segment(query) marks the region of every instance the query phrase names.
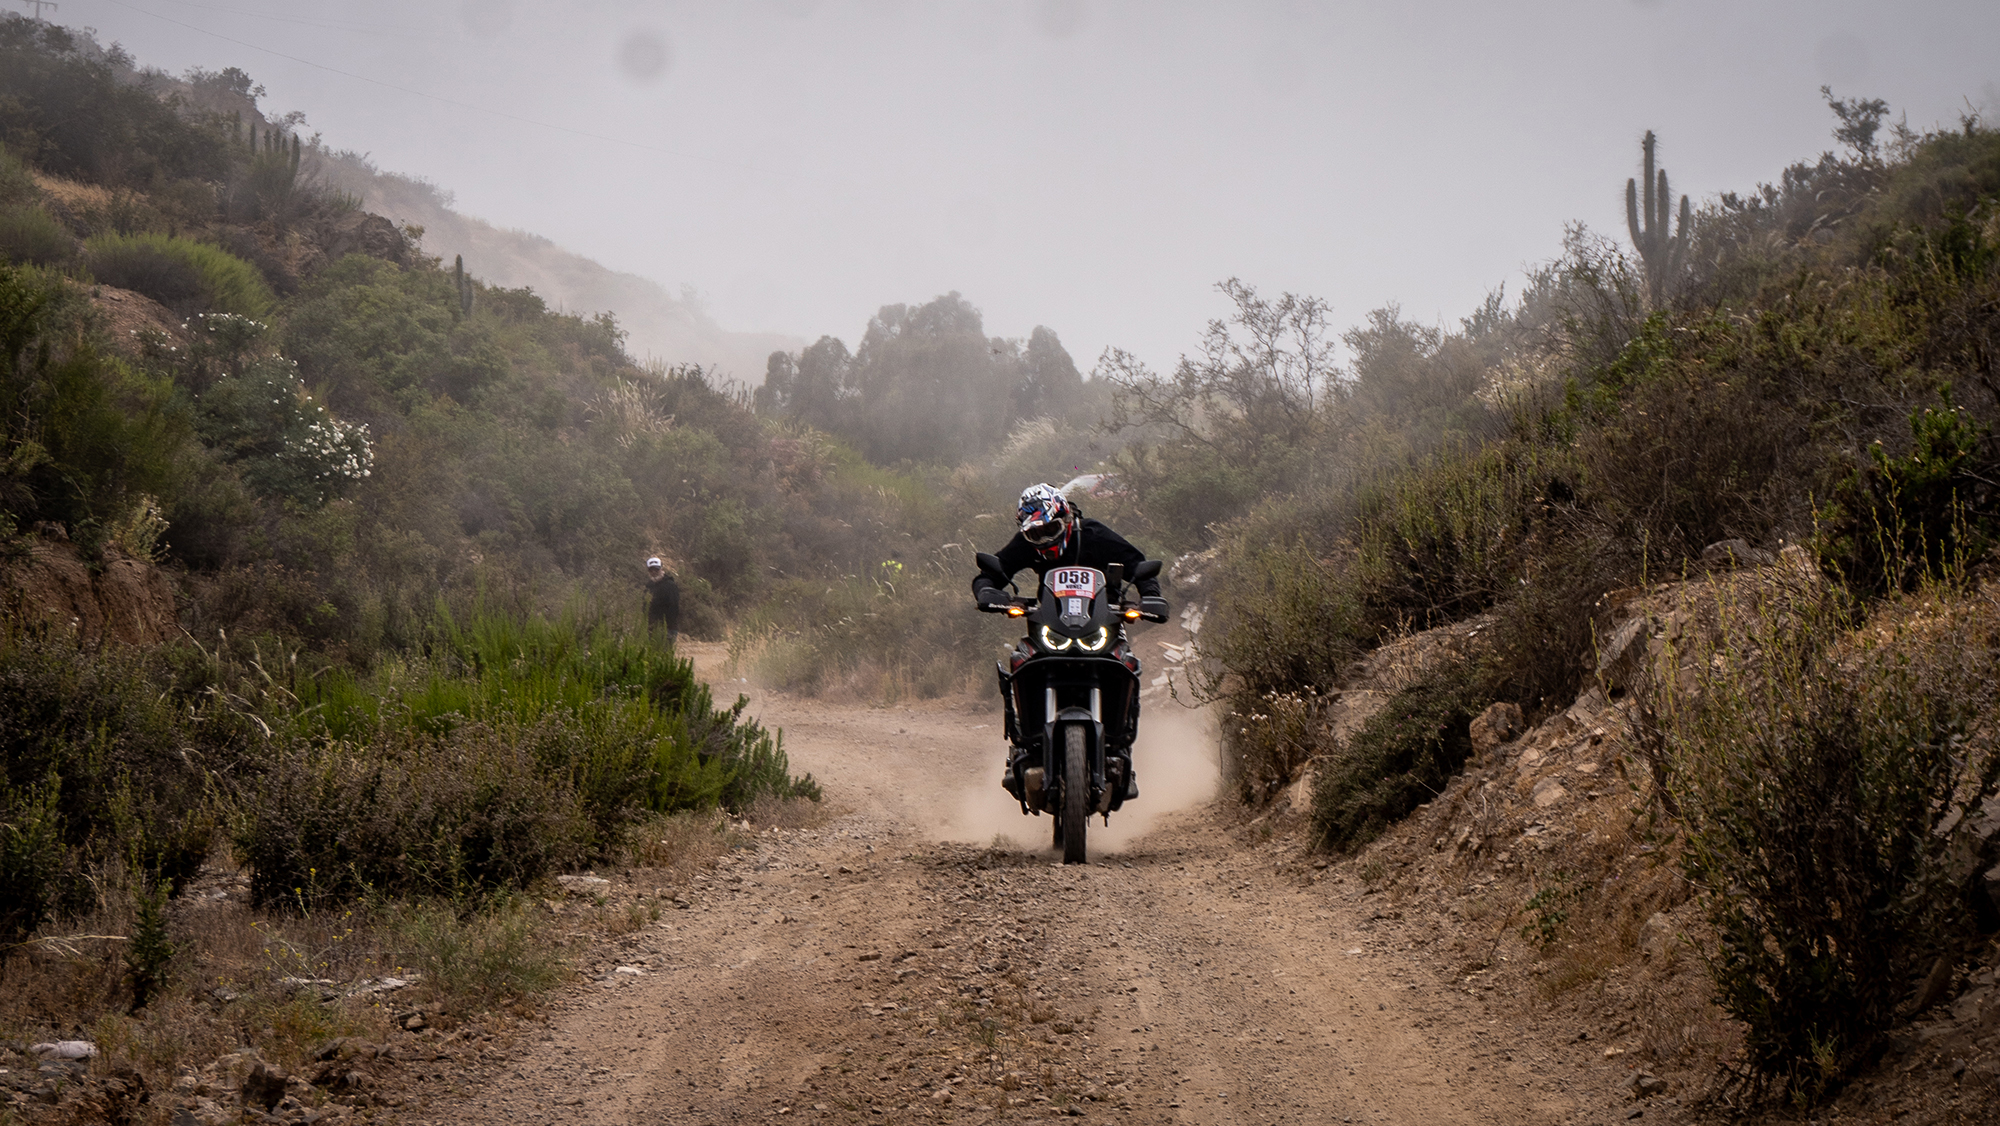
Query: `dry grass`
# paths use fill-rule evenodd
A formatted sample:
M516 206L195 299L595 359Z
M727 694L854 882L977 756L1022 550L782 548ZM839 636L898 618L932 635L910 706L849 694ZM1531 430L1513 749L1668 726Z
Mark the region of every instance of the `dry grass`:
M732 822L722 810L650 815L629 829L622 857L632 867L658 870L671 881L678 882L727 853L732 846Z
M136 914L130 882L114 869L95 873L96 905L85 914L61 920L0 960L0 1041L28 1043L54 1039L87 1039L99 1045L98 1071L133 1068L154 1092L170 1089L176 1079L247 1045L276 1066L298 1070L328 1041L351 1035L378 1042L389 1038L398 1017L416 1008L456 1020L493 1008L527 1003L568 976L567 951L550 936L544 912L522 901L495 900L477 906L414 902L298 914L252 909L241 874L226 864L210 863L196 883L167 906L167 931L174 948L164 985L144 1008L135 1010L126 961ZM389 976L413 983L387 992L362 987Z
M788 830L817 828L829 822L842 811L831 809L822 801L816 802L793 798L778 798L766 793L757 797L746 812L744 820L758 829L774 828Z
M1740 1029L1707 999L1706 990L1699 988L1653 989L1642 996L1636 1023L1639 1032L1640 1050L1655 1063L1695 1067L1728 1057L1741 1039Z

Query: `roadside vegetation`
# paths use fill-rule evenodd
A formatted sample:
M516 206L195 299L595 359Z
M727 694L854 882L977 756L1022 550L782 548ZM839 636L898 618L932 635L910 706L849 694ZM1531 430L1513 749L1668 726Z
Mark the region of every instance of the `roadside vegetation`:
M1755 191L1673 209L1648 136L1646 216L1635 198L1631 249L1576 229L1560 257L1450 330L1407 323L1390 307L1344 335L1350 362L1332 374L1324 309L1227 283L1236 310L1169 374L1114 354L1105 368L1124 416L1149 436L1118 455L1136 500L1130 515L1175 547L1213 552L1206 691L1228 709L1225 756L1244 800L1264 802L1311 767L1311 832L1326 849L1351 850L1434 797L1467 754L1466 724L1494 700L1519 704L1531 723L1561 711L1592 684L1615 593L1709 571L1703 552L1763 558L1797 544L1824 584L1807 608L1746 601L1746 625L1688 661L1693 680L1652 685L1645 705L1663 803L1650 814L1708 912L1718 1004L1747 1031L1736 1090L1812 1104L1867 1064L1921 982L1992 929L1977 882L1999 844L1972 811L1996 792L1991 615L2000 396L1991 360L2000 302L2000 134L1975 119L1929 134L1886 125L1886 104L1828 98L1843 151L1793 166ZM1357 734L1335 740L1326 707L1377 645L1430 627L1479 621L1483 642L1406 689Z
M2000 858L1973 812L1996 793L1993 549L2000 516L2000 133L1975 119L1929 133L1888 125L1885 103L1828 98L1840 147L1744 194L1677 201L1647 135L1625 243L1573 228L1556 257L1452 326L1416 324L1388 305L1341 332L1321 300L1221 282L1227 310L1167 372L1113 348L1085 379L1052 330L995 339L959 294L879 310L852 351L834 336L773 357L754 393L695 367L634 363L615 317L555 311L537 293L491 286L322 182L318 140L260 112L248 74L162 75L79 33L0 15L0 568L71 556L93 573L138 560L173 573L180 641L137 652L27 614L0 629L0 1035L94 1038L156 1079L244 1042L296 1061L319 1043L417 1014L359 989L416 970L431 1013L523 1005L566 973L556 926L596 908L560 899L553 877L600 864L677 870L730 846L731 818L792 819L820 795L739 701L718 701L642 622L639 560L661 553L682 580L685 636L727 643L734 670L782 690L882 701L983 692L1007 625L967 611L971 553L1004 544L1020 486L1107 471L1117 486L1085 504L1156 556L1191 556L1206 606L1195 693L1226 711L1224 757L1236 796L1257 807L1311 771L1310 832L1318 848L1354 851L1438 795L1471 755L1470 720L1496 700L1543 720L1593 688L1612 595L1703 572L1705 554L1802 551L1813 572L1676 657L1691 671L1642 688L1653 834L1706 907L1718 1004L1744 1028L1739 1089L1810 1105L1868 1064L1919 978L1994 929L1971 882ZM1372 721L1336 740L1328 703L1386 641L1476 622L1479 641L1415 675ZM1568 876L1536 892L1526 915L1544 945L1602 904Z

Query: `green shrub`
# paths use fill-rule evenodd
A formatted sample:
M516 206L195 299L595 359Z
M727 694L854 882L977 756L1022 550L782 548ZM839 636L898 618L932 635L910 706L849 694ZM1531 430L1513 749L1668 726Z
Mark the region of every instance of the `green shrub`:
M253 900L308 910L373 894L396 897L480 895L526 885L585 856L592 832L580 794L562 773L546 770L538 755L577 741L575 728L557 715L532 725L467 723L441 737L389 727L361 745L339 742L295 748L279 758L249 795L236 842L250 871Z
M586 741L563 761L596 817L623 816L626 805L664 811L710 807L745 808L760 795L818 798L812 778L791 778L778 736L741 717L747 700L741 697L727 710L716 708L708 686L695 677L692 663L649 645L645 637L618 633L604 621L573 609L556 619L475 611L463 626L441 608L433 622L430 676L381 697L374 707L398 708L410 725L439 731L467 719L506 717L526 724L556 713L576 718Z
M425 653L384 663L366 680L340 668L287 680L298 709L278 718L295 742L250 803L238 840L253 870L252 893L261 901L335 902L365 894L482 894L526 885L561 866L613 853L629 823L649 810L746 808L760 796L819 798L812 777L793 778L779 738L742 715L745 699L719 710L688 662L574 613L560 620L477 611L463 626L440 607L433 618Z
M141 1009L168 984L169 968L178 950L169 937L166 915L166 904L170 888L164 882L152 882L148 887L143 880L141 886L135 889L136 910L130 943L124 958L133 993L133 1010Z
M263 495L280 498L309 509L321 507L371 475L374 456L366 425L344 423L313 397L299 381L295 364L277 356L251 362L239 373L216 380L198 402L198 432L220 462L236 466L245 484Z
M76 858L65 845L60 807L61 774L52 772L39 783L18 787L10 781L0 787L0 943L13 942L27 935L58 910L80 906L79 894L83 885Z
M232 313L252 317L266 317L275 304L275 297L257 267L223 250L184 238L154 232L128 235L98 234L84 241L88 265L98 282L140 292L184 316L202 312Z
M0 260L13 264L28 263L41 266L61 265L76 255L76 243L67 231L41 208L33 206L20 206L0 211Z
M79 541L93 544L105 525L127 514L139 495L171 496L179 484L187 425L163 382L134 376L123 365L98 353L86 331L88 306L73 288L34 269L0 265L0 509L12 513L20 525L44 519L66 524Z
M1334 687L1349 666L1379 639L1379 632L1366 615L1342 556L1324 557L1301 539L1264 538L1254 527L1232 530L1210 581L1213 590L1214 621L1204 629L1203 648L1242 680L1243 693L1252 702L1270 694Z
M1721 1007L1744 1023L1748 1082L1761 1091L1774 1086L1801 1102L1817 1099L1870 1059L1914 980L1967 931L1963 860L1967 822L2000 781L2000 759L1993 742L2000 628L1990 601L1933 588L1877 611L1863 627L1829 592L1789 591L1778 597L1743 595L1725 609L1721 642L1678 655L1694 682L1661 684L1656 692L1668 788L1685 821L1685 875L1705 895L1718 946L1709 963Z
M426 988L442 1000L453 1013L473 1013L505 1000L530 996L558 985L569 970L563 950L537 921L537 913L519 898L503 897L469 912L445 901L429 900L389 906L382 921L399 963L421 974Z
M1846 505L1831 506L1826 514L1828 547L1835 569L1858 588L1877 593L1914 589L1929 577L1952 570L1986 552L1996 514L1978 505L1991 465L1980 453L1990 441L1990 428L1961 408L1923 408L1909 413L1910 449L1903 455L1892 454L1879 439L1868 447L1867 465L1853 476L1845 492Z
M1404 472L1386 474L1384 483L1361 493L1353 534L1359 550L1351 569L1360 597L1379 625L1426 628L1483 612L1516 590L1550 483L1575 472L1564 457L1540 445L1516 441L1495 443L1473 450L1445 450Z
M1396 821L1439 794L1471 753L1469 722L1486 701L1479 690L1477 666L1464 665L1399 692L1347 742L1320 761L1313 776L1311 822L1318 846L1343 852L1367 843Z
M42 194L33 179L30 169L4 145L0 143L0 209L9 209L35 203Z
M217 783L248 768L258 741L254 723L203 694L184 697L173 685L170 654L147 655L114 646L85 648L68 632L48 635L16 625L0 632L0 758L6 772L0 790L0 879L9 893L0 895L17 932L78 906L75 896L88 892L80 874L103 862L129 863L148 878L184 883L208 855L221 813Z

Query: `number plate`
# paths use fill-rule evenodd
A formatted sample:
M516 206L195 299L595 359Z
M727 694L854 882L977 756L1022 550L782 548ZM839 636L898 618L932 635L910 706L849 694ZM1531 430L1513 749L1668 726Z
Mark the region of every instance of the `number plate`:
M1047 584L1052 594L1059 598L1094 598L1105 582L1100 571L1089 568L1057 568L1048 572Z

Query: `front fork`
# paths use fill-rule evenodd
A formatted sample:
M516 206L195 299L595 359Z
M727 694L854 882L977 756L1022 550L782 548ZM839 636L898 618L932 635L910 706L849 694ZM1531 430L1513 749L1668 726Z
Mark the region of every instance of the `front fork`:
M1058 707L1055 686L1045 686L1041 755L1026 754L1013 758L1003 777L1003 787L1016 797L1024 814L1056 810L1061 772L1058 731L1064 724L1087 724L1087 756L1090 768L1090 809L1105 815L1121 807L1127 790L1123 763L1117 763L1116 778L1107 779L1108 758L1105 749L1101 686L1091 686L1087 708L1078 706ZM1005 731L1010 747L1022 746L1019 718L1014 707L1011 679L1002 668L1000 675Z

